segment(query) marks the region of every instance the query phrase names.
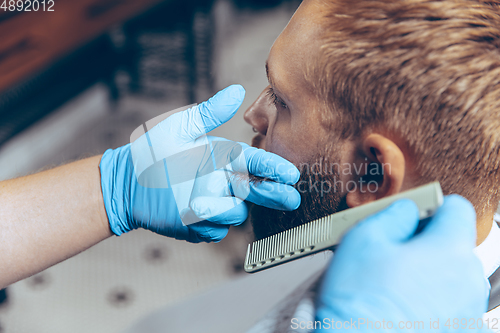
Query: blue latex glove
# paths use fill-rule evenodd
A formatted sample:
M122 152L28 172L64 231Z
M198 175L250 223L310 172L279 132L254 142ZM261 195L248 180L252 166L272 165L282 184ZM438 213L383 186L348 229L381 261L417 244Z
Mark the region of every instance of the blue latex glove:
M317 301L316 320L326 320L335 327L337 321L346 322L344 328L354 321L357 329L363 332L385 331L408 332L416 331L431 332L470 331L475 328L486 309L488 290L481 263L472 251L475 245L475 212L471 204L461 196L453 195L445 198L444 204L430 220L425 229L419 234L413 237L418 221L418 209L411 200L400 200L384 210L362 221L347 233L339 246L327 271ZM415 326L411 329L397 327L400 322L418 322L423 322L420 330ZM379 326L375 329L358 319L385 324L385 329ZM326 325L320 331L330 331ZM392 330L388 326L390 321L393 326ZM439 329L436 322L439 318Z
M219 241L226 236L229 226L240 224L247 219L248 211L245 200L274 209L294 210L300 205L300 194L291 186L298 181L300 173L294 165L277 155L239 143L205 135L227 121L236 113L244 98L244 88L238 85L233 85L219 92L208 101L184 111L173 113L130 144L104 153L100 163L102 192L111 230L118 235L140 227L163 235L192 242L204 242ZM249 182L249 175L264 177L265 181Z

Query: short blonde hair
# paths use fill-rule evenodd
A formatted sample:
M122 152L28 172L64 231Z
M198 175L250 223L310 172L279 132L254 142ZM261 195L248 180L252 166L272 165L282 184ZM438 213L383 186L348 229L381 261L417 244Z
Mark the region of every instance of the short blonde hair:
M500 21L498 1L447 0L441 1L406 0L325 1L325 27L321 51L312 71L310 82L323 100L327 101L331 112L323 113L323 123L345 139L362 134L366 129L384 128L404 139L416 163L416 168L422 183L439 179L445 193L457 193L472 201L479 215L495 211L499 198L500 128Z

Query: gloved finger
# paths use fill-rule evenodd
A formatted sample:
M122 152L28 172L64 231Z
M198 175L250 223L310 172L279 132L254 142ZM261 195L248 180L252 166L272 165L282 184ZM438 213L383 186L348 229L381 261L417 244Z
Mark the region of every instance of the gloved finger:
M418 225L419 219L419 213L418 208L414 202L408 199L402 199L396 201L388 207L363 220L350 230L346 236L350 238L359 237L372 240L388 240L394 242L402 242L408 240L414 233Z
M258 205L273 209L289 211L297 209L300 205L301 197L298 191L292 186L270 181L249 181L246 179L239 179L235 177L231 179L231 190L235 196Z
M473 205L466 199L458 195L449 195L444 198L443 204L436 212L418 238L419 241L439 241L441 245L444 241L454 242L457 244L467 244L471 247L475 247L476 235L476 215Z
M210 147L211 156L210 165L207 165L206 169L210 172L217 169L231 169L240 173L244 175L249 175L245 167L240 170L235 170L234 166L240 164L239 160L243 158L243 148L241 143L223 139L224 138L218 138L207 136Z
M232 85L220 91L208 100L190 109L185 111L183 122L182 126L186 126L185 132L189 139L193 140L211 131L232 118L240 106L245 96L245 89L240 85Z
M292 185L296 183L300 177L300 173L296 166L282 157L273 153L264 150L251 147L244 143L239 143L243 149L243 158L234 158L232 164L234 171L241 172L247 171L249 174L269 179L281 183Z
M271 181L263 180L252 181L252 180L246 169L247 165L247 154L242 152L243 150L254 152L249 155L255 157L254 162L262 160L261 167L272 171L260 176L268 176L276 180L288 183L294 183L296 179L291 178L299 177L300 173L294 165L277 155L253 148L245 144L228 141L211 139L210 142L212 149L211 159L203 170L199 170L197 176L200 177L211 172L212 180L210 186L205 182L203 187L205 192L207 188L213 189L212 192L217 189L219 194L223 188L226 192L223 196L233 195L243 200L245 200L270 208L284 210L295 210L300 204L300 195L296 189L291 186ZM214 177L215 173L219 173L223 170L230 187L221 187L222 184L228 184L220 181L221 177ZM281 179L276 175L278 174L274 168L275 166L278 170L286 164L287 172L281 173ZM226 169L231 164L232 173ZM265 162L272 161L276 162L275 164ZM295 176L292 175L296 172Z
M191 201L190 206L194 213L201 219L220 224L237 226L244 222L248 216L248 209L243 200L235 197L196 197Z
M264 150L251 147L244 143L225 140L221 140L221 138L208 137L212 148L212 156L214 168L221 168L230 164L234 172L238 172L245 176L250 174L282 183L292 185L296 183L300 177L300 172L294 165L282 157Z
M198 240L209 243L212 242L220 242L227 234L229 229L229 225L223 225L214 223L207 221L200 221L202 222L195 223L188 226L191 231L195 233Z

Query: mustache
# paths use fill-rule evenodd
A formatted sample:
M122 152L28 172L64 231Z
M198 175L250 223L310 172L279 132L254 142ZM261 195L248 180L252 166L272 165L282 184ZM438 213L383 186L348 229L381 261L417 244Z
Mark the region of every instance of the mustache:
M264 135L263 135L259 133L260 134L258 134L252 138L251 146L254 147L259 148L263 148L262 145L264 139Z
M248 183L253 185L257 185L265 181L271 181L270 179L263 177L258 176L251 174L246 174L239 172L234 172L232 176L232 181L234 181L238 183L248 182Z

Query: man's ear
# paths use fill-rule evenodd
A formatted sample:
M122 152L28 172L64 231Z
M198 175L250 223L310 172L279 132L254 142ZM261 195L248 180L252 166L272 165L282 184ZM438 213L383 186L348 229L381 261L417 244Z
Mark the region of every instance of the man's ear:
M361 150L364 155L364 160L370 163L365 167L359 169L364 173L361 174L356 187L347 193L346 199L347 205L352 208L393 194L399 193L403 184L405 172L405 157L402 151L396 143L384 136L379 134L369 134L362 142Z

